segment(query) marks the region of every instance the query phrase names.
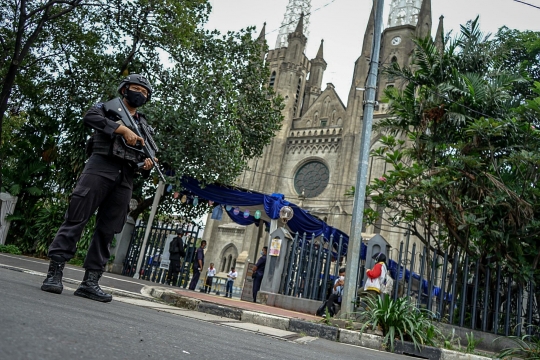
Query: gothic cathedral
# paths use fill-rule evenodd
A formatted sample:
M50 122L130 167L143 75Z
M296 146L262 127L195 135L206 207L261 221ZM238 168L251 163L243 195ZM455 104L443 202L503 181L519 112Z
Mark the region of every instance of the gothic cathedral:
M284 194L286 199L309 211L313 215L346 233L350 233L353 199L345 194L356 184L363 116L364 89L367 78L374 28L374 10L372 9L365 33L360 55L354 65L354 73L346 105L339 97L332 83L323 84L323 77L327 64L325 60L322 39L316 56L309 59L304 52L307 40L305 28L308 20L302 15L310 11L310 0L290 0L283 24L293 24L290 28L282 26L275 47L266 54L266 60L271 72L268 84L285 99L284 119L282 128L265 149L262 157L250 161L249 168L237 180L238 187L268 194L275 193ZM387 26L382 35L380 57L380 68L397 61L402 66L410 63L414 45L412 39L416 37L424 37L432 32L431 0L392 0ZM206 257L215 263L218 271L223 271L236 264L240 279L243 278L244 264L257 261L257 255L269 236L262 227L237 225L224 216L222 221L211 220L209 215L203 238L209 241ZM404 237L402 233L393 231L392 227L382 222L363 229L365 234L381 234L394 249ZM386 171L384 163L370 159L368 184L373 179L381 176ZM385 87L401 86L387 76L380 74L376 96L380 100ZM380 103L375 107L374 122L386 116L388 104ZM381 135L373 132L371 147L376 148ZM442 16L438 27L442 33ZM259 38L264 39L264 27ZM289 19L299 19L296 23Z

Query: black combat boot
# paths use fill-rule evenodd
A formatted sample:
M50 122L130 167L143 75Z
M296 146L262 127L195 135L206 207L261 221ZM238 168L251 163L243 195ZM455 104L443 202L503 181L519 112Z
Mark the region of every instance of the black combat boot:
M52 293L61 294L63 290L62 278L63 276L63 271L65 264L65 260L61 257L53 255L50 259L49 267L46 279L43 281L43 285L41 286L41 290Z
M103 292L98 283L102 275L103 271L93 270L86 270L85 275L82 282L79 286L74 295L83 297L91 299L96 301L103 302L108 302L112 301L112 295Z

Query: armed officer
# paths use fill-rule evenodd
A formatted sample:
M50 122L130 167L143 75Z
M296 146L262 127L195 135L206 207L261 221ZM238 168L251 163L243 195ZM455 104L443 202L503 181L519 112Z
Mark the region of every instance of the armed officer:
M83 267L86 271L82 282L74 294L83 297L102 302L111 302L112 296L102 291L98 284L110 255L110 245L115 233L121 231L126 220L133 187L133 178L138 171L147 178L154 163L136 148L142 146L147 139L143 139L120 121L117 115L105 110L107 103L99 103L89 109L83 119L84 124L95 130L87 147L87 152L91 154L72 194L65 219L49 248L48 254L50 261L48 272L41 288L44 291L60 294L63 290L62 279L65 263L74 257L77 244L88 220L97 209L96 224L93 235ZM136 73L126 77L120 84L118 89L127 110L138 124L147 126L145 116L136 110L150 100L152 93L152 87L146 78Z

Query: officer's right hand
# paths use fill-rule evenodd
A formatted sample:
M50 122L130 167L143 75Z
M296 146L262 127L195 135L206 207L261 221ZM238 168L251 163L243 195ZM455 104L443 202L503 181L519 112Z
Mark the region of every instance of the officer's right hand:
M138 136L131 130L127 127L123 125L119 125L121 126L114 132L121 134L124 138L125 139L127 144L131 146L135 146L139 140L142 146L144 146L144 139Z

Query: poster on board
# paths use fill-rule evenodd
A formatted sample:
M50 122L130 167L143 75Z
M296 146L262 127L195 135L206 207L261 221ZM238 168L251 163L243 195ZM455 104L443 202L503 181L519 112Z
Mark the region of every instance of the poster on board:
M169 250L170 244L173 239L173 238L177 236L173 234L169 234L166 239L165 242L163 253L161 257L161 262L159 268L164 269L169 269L170 261L169 257L170 255Z
M271 242L269 253L270 256L279 256L281 248L282 243L282 239L278 237L275 237Z
M253 280L252 278L254 263L248 263L247 267L247 271L244 282L241 295L241 300L252 302L253 302Z

